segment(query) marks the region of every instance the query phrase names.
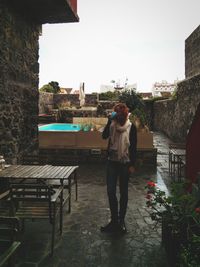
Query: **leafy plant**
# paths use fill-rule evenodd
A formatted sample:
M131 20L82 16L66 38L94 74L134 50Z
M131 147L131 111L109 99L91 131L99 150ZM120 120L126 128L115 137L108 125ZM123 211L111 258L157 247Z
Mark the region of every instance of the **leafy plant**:
M129 109L129 110L131 113L131 118L133 122L134 122L136 118L138 118L143 126L147 124L147 121L145 109L145 105L140 95L136 94L135 90L133 89L131 90L126 90L121 93L119 97L120 102L122 102L126 104Z
M90 122L90 124L84 123L82 124L81 125L81 129L82 131L86 131L86 132L90 131L93 126Z
M141 110L145 110L144 109L145 106L143 101L141 97L141 96L136 94L135 90L131 89L133 90L126 90L122 92L121 93L119 96L119 101L125 103L129 109L130 113L131 112L135 109L137 108Z
M193 235L190 241L188 242L187 246L183 246L181 250L180 257L180 266L183 267L195 267L200 266L200 256L199 258L200 252L200 236L196 235Z
M166 223L172 227L174 231L178 232L185 227L187 231L188 238L191 233L198 228L200 231L200 211L199 202L195 195L192 194L187 191L188 185L187 183L176 183L172 184L172 192L170 196L167 196L165 192L161 190L152 182L148 182L147 187L146 185L147 191L147 200L146 204L150 209L150 215L153 220L160 223L164 220Z
M118 101L119 99L119 92L117 91L113 91L115 92L107 91L109 92L101 93L99 95L99 100L103 100L114 101Z
M172 94L171 98L174 100L177 100L177 87L176 87Z
M147 124L147 121L146 114L143 109L140 109L136 108L132 111L131 116L136 117L140 119L141 123L143 126ZM133 119L134 121L134 118Z
M146 203L150 213L151 219L157 223L161 223L170 230L172 235L179 239L178 242L182 248L182 250L177 252L181 253L179 260L185 264L187 264L190 260L191 264L200 259L195 259L194 255L198 252L199 256L200 234L200 213L199 200L196 195L188 191L188 182L178 183L174 183L172 186L172 190L171 195L166 195L166 193L158 188L154 182L150 181L146 185L147 193L146 197L147 199ZM182 266L190 266L192 267L200 265L179 265Z
M51 85L53 89L55 94L60 92L60 88L59 83L55 81L52 81L48 84Z
M46 92L53 93L55 94L60 92L60 87L58 82L52 81L47 84L43 86L38 90L41 92Z

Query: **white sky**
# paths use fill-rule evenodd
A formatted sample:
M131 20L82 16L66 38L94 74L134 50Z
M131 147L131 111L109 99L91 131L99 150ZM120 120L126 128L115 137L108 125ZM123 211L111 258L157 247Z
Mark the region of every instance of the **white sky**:
M43 32L40 38L39 62L40 64L40 87L52 81L57 81L61 87L79 89L80 82L85 82L85 93L98 92L101 84L111 85L110 80L120 81L122 85L128 77L128 84L132 84L137 83L137 87L138 91L145 92L151 91L153 82L165 80L172 82L177 79L182 80L185 76L185 55L184 57L185 39L200 25L200 0L92 0L78 0L78 13L80 20L78 23L55 24L47 24L43 26Z

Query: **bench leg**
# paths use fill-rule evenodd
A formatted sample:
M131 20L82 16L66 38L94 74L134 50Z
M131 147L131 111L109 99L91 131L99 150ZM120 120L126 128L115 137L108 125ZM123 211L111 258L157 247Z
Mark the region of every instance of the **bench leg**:
M54 249L55 235L55 203L53 206L52 224L52 233L51 248L51 256L53 256Z
M78 183L77 178L77 174L76 171L74 175L75 186L75 190L76 202L78 199Z
M62 234L63 224L63 200L64 202L63 195L63 190L60 197L60 234Z
M68 187L69 185L68 190L69 197L68 204L68 211L70 214L71 210L71 177L69 177L69 183Z

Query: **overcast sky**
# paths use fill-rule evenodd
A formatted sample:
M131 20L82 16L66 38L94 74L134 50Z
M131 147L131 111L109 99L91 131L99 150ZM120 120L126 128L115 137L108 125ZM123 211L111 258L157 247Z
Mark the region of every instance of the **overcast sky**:
M78 4L78 13L80 20L78 23L55 24L47 24L43 26L42 36L40 38L40 55L39 59L40 67L40 87L52 81L57 81L61 87L78 89L81 82L85 82L85 87L86 93L94 92L98 92L101 84L110 85L111 79L123 84L128 77L128 84L132 84L137 83L137 87L138 91L145 92L151 91L153 82L165 80L172 82L177 79L182 80L185 76L184 66L185 62L184 52L185 40L200 24L200 0L90 0L77 0Z

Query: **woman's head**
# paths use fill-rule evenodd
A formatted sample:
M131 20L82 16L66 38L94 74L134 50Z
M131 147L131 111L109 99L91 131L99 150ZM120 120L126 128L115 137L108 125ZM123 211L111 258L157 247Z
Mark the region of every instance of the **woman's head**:
M117 113L115 117L115 120L122 126L124 125L128 117L129 110L127 106L124 103L120 103L116 105L115 104L114 111Z

